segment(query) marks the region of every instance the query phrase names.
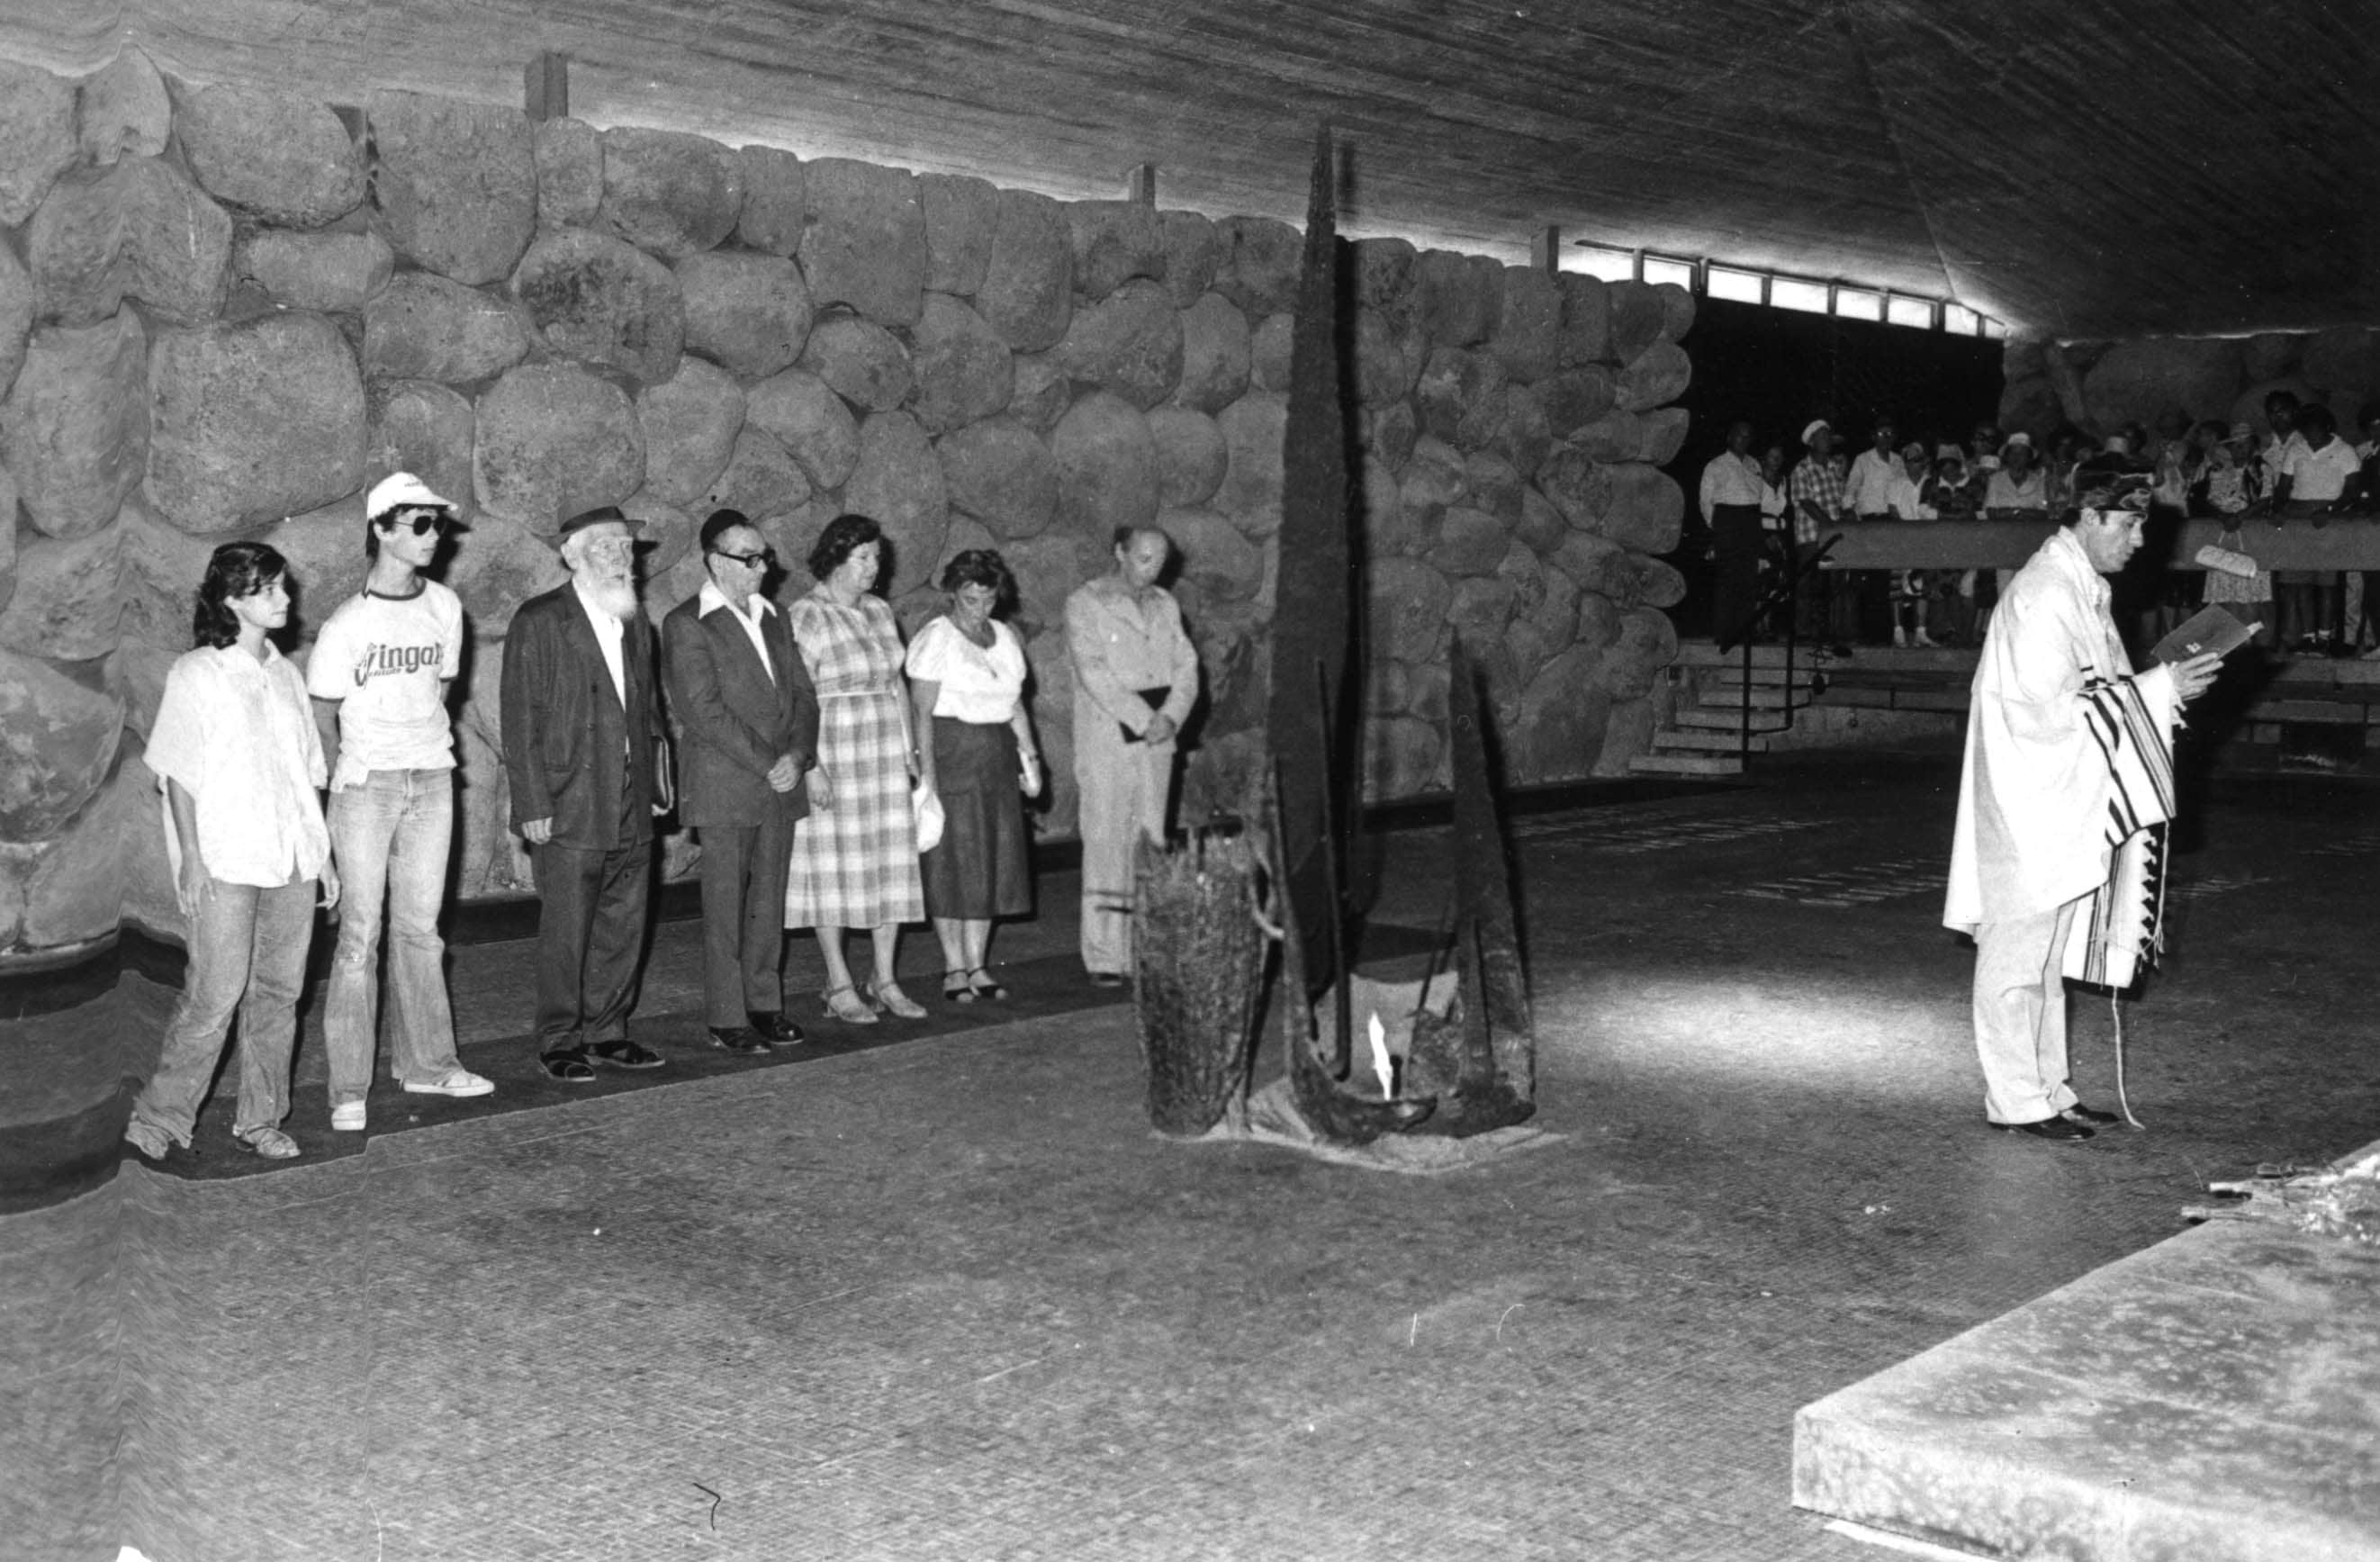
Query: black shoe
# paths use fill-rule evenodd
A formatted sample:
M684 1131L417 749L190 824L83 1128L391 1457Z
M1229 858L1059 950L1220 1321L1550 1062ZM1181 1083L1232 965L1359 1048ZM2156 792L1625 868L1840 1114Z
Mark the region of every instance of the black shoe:
M785 1045L797 1044L805 1039L802 1031L780 1011L749 1011L747 1015L751 1029L764 1043Z
M771 1051L770 1043L751 1029L710 1027L708 1031L712 1047L741 1055L757 1055Z
M2091 1128L2063 1117L2054 1117L2046 1119L2021 1124L1990 1123L1991 1128L2004 1132L2020 1133L2045 1140L2063 1141L2079 1141L2095 1137Z
M589 1062L619 1068L637 1070L657 1068L663 1066L664 1058L631 1040L622 1040L594 1044L584 1049Z
M1848 643L1835 642L1827 646L1828 653L1834 657L1847 659L1854 658L1854 652Z
M1105 971L1095 971L1090 973L1089 979L1092 985L1102 988L1119 988L1127 985L1127 978L1120 973Z
M540 1054L540 1065L550 1078L562 1082L590 1082L597 1077L584 1051L577 1048L568 1048Z
M2078 1101L2059 1115L2069 1122L2094 1128L2110 1126L2121 1120L2119 1115L2092 1108Z

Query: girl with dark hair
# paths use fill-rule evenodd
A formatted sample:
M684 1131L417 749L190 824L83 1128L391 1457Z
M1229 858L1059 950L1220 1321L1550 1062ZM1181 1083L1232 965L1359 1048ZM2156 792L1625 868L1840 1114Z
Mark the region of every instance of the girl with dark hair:
M1027 666L1021 641L994 614L1013 592L1014 580L998 552L969 549L950 561L940 583L952 596L951 611L923 626L910 648L906 663L916 723L928 736L921 747L924 781L941 799L946 820L942 839L921 858L925 901L944 953L943 997L957 1004L1006 996L1006 989L990 976L986 962L991 920L1031 912L1032 888L1020 794L1040 790L1039 759L1023 697Z
M820 713L816 765L806 777L810 812L795 825L784 925L816 929L829 980L823 1004L828 1016L852 1023L875 1023L879 1008L910 1019L926 1014L897 984L894 964L899 924L925 916L910 790L919 763L902 684L903 647L892 609L872 589L885 567L883 535L873 519L846 513L828 525L808 560L818 585L788 607L786 620L815 688ZM872 945L873 976L863 997L844 957L844 931L867 927Z
M173 1142L187 1146L237 1010L241 1036L234 1138L245 1149L272 1160L296 1157L300 1148L278 1126L287 1114L296 1003L301 989L318 882L325 905L336 906L339 888L318 792L328 781L324 758L301 676L267 638L286 624L289 603L284 558L261 543L231 543L215 549L199 593L194 626L199 647L178 658L169 672L144 758L164 791L166 843L188 929L186 978L154 1069L134 1104L125 1137L144 1157L160 1158Z

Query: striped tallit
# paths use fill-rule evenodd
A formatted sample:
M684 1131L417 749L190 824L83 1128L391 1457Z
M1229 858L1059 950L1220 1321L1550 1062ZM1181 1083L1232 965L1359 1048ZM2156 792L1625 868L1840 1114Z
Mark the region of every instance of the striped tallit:
M2062 961L2064 976L2116 989L2129 988L2161 949L2166 855L2166 826L2175 810L2170 743L2166 727L2144 705L2131 678L2090 681L2083 689L2086 724L2109 776L2105 838L2111 848L2109 878L2079 907Z

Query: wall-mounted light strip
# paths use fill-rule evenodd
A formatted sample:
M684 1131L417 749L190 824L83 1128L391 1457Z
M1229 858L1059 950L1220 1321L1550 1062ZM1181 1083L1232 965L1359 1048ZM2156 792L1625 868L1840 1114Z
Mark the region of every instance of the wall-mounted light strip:
M1927 330L1998 339L2008 336L2005 324L1960 304L1847 283L1799 277L1706 259L1699 261L1576 239L1562 250L1561 270L1595 275L1608 282L1637 280L1654 284L1673 283L1711 298Z

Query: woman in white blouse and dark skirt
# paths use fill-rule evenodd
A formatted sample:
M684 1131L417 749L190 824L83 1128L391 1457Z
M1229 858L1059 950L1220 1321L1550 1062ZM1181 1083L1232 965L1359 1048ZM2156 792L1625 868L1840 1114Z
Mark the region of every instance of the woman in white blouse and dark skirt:
M994 615L1013 594L1014 581L1000 555L992 550L968 550L950 560L940 583L952 596L952 610L920 628L908 649L905 665L921 734L921 779L939 796L947 822L940 843L921 858L925 901L945 954L944 998L957 1004L1004 997L1007 990L990 977L986 963L991 920L1030 913L1032 890L1022 796L1040 790L1040 762L1022 695L1028 667L1019 638Z

